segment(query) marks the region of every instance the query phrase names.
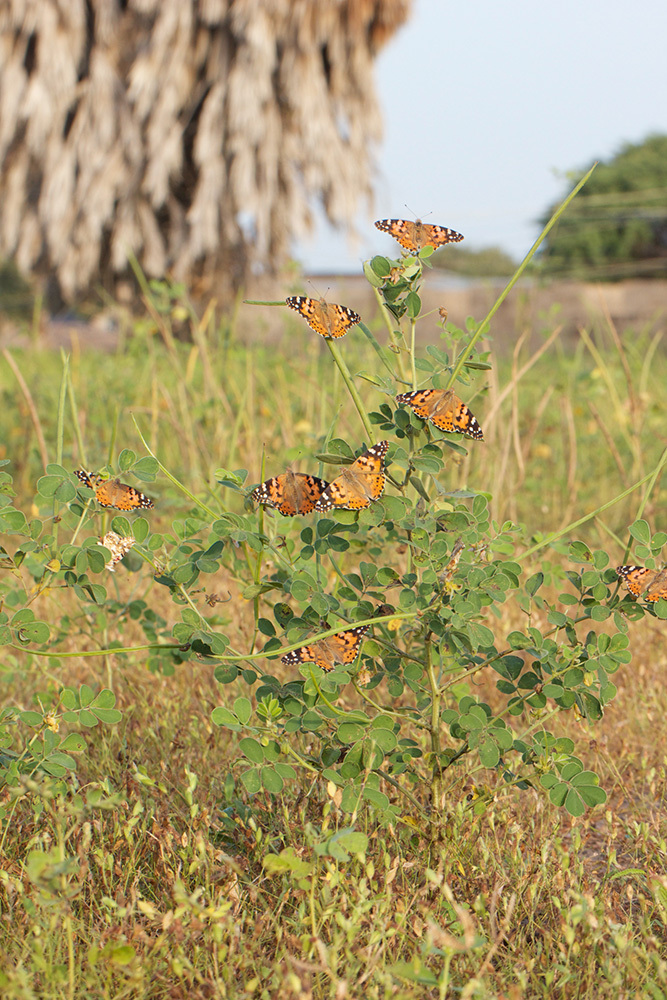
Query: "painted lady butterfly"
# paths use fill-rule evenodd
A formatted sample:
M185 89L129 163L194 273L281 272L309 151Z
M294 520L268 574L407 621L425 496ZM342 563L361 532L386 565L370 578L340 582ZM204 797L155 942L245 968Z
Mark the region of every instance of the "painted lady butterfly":
M383 460L388 448L388 441L381 441L373 446L360 456L325 488L315 506L317 511L325 511L335 508L357 510L367 507L382 495L386 479Z
M616 572L624 581L627 588L634 596L638 596L645 592L645 600L649 602L655 602L661 599L667 599L667 567L658 570L632 565L621 565L616 568Z
M344 336L350 328L359 323L361 319L360 315L346 306L326 302L323 298L318 300L302 296L291 296L286 299L286 304L291 308L301 314L312 329L323 337L336 339Z
M98 503L103 507L112 507L124 511L130 511L141 508L152 508L154 504L153 500L130 485L122 483L118 478L105 480L98 475L92 475L82 470L76 470L75 474L84 486L94 491Z
M335 663L349 664L355 660L358 654L362 640L370 627L367 625L351 628L309 645L305 645L285 654L281 659L286 664L313 662L324 670L329 671L334 668Z
M418 219L414 222L396 219L387 219L375 221L375 226L380 230L388 233L397 240L404 249L411 253L415 254L425 247L430 246L434 248L453 242L459 242L465 238L456 231L436 225L427 224Z
M122 560L125 555L128 553L135 543L134 537L128 536L122 536L113 531L108 531L105 536L100 538L99 543L111 552L111 557L110 561L106 563L106 568L111 572L115 572L115 565Z
M316 501L320 498L328 483L316 477L287 470L285 473L267 480L254 489L250 495L253 500L259 503L276 509L284 516L294 516L298 514L308 514L314 510Z
M410 406L419 417L425 420L429 420L442 431L449 432L457 432L478 440L483 440L483 431L477 420L470 410L456 394L454 390L426 389L396 395L396 401Z

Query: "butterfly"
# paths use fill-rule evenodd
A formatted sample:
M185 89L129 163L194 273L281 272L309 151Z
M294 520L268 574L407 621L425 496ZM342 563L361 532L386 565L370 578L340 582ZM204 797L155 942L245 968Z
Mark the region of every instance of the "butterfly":
M415 254L428 245L434 248L453 242L459 242L465 238L459 233L448 228L424 223L419 219L414 222L396 219L387 219L375 221L375 226L380 230L388 233L398 241L402 247L411 253Z
M106 568L111 572L115 572L115 565L122 560L135 543L134 537L128 536L122 536L113 531L108 531L105 536L100 538L99 544L105 547L111 553L111 557L110 561L106 563Z
M298 473L287 470L285 473L267 480L255 488L249 496L258 503L277 509L282 516L293 516L312 512L323 491L329 485L326 481L310 475Z
M334 669L335 663L349 664L356 660L363 637L371 626L365 625L345 630L309 645L305 645L287 653L280 659L287 664L313 662L324 670L329 671Z
M462 401L453 390L425 389L396 395L396 401L410 406L419 417L425 420L430 420L436 427L446 432L457 432L478 440L483 440L483 431L477 420L468 407Z
M359 323L361 319L360 315L348 307L333 303L327 303L323 298L318 300L303 296L290 296L285 300L288 306L302 315L310 327L317 333L326 338L339 338L345 335L351 327Z
M92 475L82 470L76 470L75 474L84 486L94 491L98 503L103 507L111 507L125 511L130 511L140 508L152 508L154 504L153 500L130 485L122 483L118 478L105 480L98 475Z
M315 505L315 510L324 511L334 508L356 510L367 507L382 495L386 479L383 462L388 448L388 441L380 441L361 455L326 487Z
M667 567L657 570L635 565L621 565L616 568L616 572L624 581L627 588L633 595L638 596L645 591L645 600L649 602L655 602L661 599L667 600Z

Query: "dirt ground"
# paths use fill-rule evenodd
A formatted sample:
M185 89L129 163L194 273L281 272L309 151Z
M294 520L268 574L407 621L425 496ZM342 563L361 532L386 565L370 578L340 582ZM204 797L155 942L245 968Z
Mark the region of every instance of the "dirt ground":
M629 280L613 284L605 283L561 282L541 285L531 281L521 282L513 289L492 320L491 330L497 350L511 349L517 335L528 328L538 337L542 331L551 331L557 324L564 324L563 336L574 338L579 327L594 328L605 324L609 316L619 333L653 332L665 327L667 319L667 281ZM421 335L431 334L434 340L439 338L438 310L442 305L448 310L448 320L465 330L466 318L472 316L477 323L482 320L505 285L503 280L478 281L464 284L460 279L435 272L427 274L421 293L425 312L435 311L420 328ZM365 317L377 314L373 293L365 280L357 277L329 278L317 276L317 288L332 284L327 300L341 302L359 311Z
M543 285L527 279L515 287L492 320L491 330L496 350L510 351L518 334L529 328L537 345L542 331L551 331L558 324L564 325L562 339L575 338L579 327L596 328L611 320L620 334L636 335L645 330L650 333L664 328L667 315L667 281L638 279L612 283L556 282ZM419 329L421 341L438 341L440 333L438 310L442 305L447 309L449 321L464 329L468 317L481 321L504 286L504 280L472 281L438 271L426 273L421 292L425 312L434 311L421 320ZM288 286L259 281L245 293L244 299L278 302L298 290L315 297L324 294L329 302L340 302L357 310L373 330L384 330L372 290L362 276L319 275ZM107 310L89 322L56 318L44 318L36 338L42 346L84 349L87 344L103 350L113 351L117 347L120 334L119 322L113 311ZM235 335L238 340L248 343L266 342L278 345L288 333L296 318L284 308L241 304L237 316ZM0 347L27 347L32 340L13 323L0 323Z

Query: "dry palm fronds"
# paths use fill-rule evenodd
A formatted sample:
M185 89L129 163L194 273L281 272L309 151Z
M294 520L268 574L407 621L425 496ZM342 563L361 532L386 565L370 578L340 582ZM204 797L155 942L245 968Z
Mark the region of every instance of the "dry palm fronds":
M0 0L0 257L14 257L22 271L56 276L61 297L71 301L100 279L108 286L127 271L128 254L134 254L149 276L203 274L224 279L228 291L239 285L250 268L277 269L285 262L291 240L310 226L310 202L319 198L331 222L348 226L360 198L369 197L374 148L381 131L372 78L372 56L407 17L410 0L127 0Z

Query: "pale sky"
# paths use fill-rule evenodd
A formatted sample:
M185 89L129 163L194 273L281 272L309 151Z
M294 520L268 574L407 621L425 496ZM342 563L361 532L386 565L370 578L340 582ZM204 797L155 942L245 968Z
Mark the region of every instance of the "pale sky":
M470 249L497 244L521 259L538 234L537 218L565 191L567 172L613 155L625 141L638 142L652 132L667 133L667 0L558 0L552 3L531 0L416 0L410 21L385 48L376 63L377 86L384 117L385 139L379 152L375 210L369 219L361 212L356 224L367 240L354 247L322 222L315 240L300 243L294 252L307 272L359 272L359 262L379 252L398 254L396 243L373 228L374 218L421 218L462 232Z

